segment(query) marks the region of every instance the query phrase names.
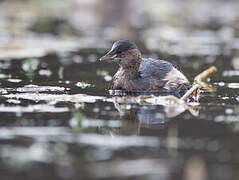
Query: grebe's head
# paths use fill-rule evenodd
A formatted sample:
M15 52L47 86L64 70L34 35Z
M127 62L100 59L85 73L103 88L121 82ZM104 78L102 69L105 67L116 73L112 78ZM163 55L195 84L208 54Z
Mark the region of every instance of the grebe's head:
M106 53L103 57L100 58L100 61L114 60L115 61L120 65L127 68L127 66L128 66L137 62L140 63L141 58L141 54L136 45L136 44L128 40L120 40L116 42L115 42L112 47L110 51Z

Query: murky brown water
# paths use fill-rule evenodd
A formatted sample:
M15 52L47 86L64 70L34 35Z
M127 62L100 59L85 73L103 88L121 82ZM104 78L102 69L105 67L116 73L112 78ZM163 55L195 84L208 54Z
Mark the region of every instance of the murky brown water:
M121 8L122 12L115 11L111 17L112 12L101 7L98 2L73 1L57 3L53 0L46 3L28 1L24 4L19 1L12 3L6 1L0 2L0 19L2 19L0 26L0 117L0 179L119 179L162 179L166 180L185 179L239 179L239 157L238 153L239 121L239 38L239 7L237 1L214 1L210 2L186 1L164 1L160 2L150 1L140 1L145 6L139 5L136 0L131 3L124 1L120 5L115 1L104 1L109 9ZM144 56L169 60L182 70L191 82L197 74L214 64L219 70L208 79L208 90L202 88L198 103L185 103L154 98L142 100L142 97L111 97L107 90L108 84L117 69L116 64L96 60L110 47L113 40L123 38L134 39L142 50ZM15 7L17 14L10 14ZM61 11L67 13L63 17ZM40 13L45 8L46 13ZM131 6L138 7L130 10Z

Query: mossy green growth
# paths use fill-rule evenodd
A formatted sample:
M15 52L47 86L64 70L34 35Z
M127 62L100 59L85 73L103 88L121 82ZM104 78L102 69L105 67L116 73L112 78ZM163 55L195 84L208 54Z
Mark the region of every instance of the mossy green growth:
M74 111L73 114L73 118L72 118L70 123L72 127L74 133L81 133L83 130L84 129L82 123L84 119L86 119L85 115L82 113L78 111Z

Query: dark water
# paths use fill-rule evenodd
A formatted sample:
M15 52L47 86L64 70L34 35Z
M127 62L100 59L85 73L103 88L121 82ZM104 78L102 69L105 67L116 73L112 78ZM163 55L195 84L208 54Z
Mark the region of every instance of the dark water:
M90 102L58 101L44 96L45 94L58 95L84 94L109 97L107 90L107 83L98 71L105 71L112 75L117 68L114 64L98 62L89 62L90 53L82 57L82 62L73 62L76 54L80 55L81 51L68 56L66 61L55 55L50 55L38 59L37 67L31 75L23 70L23 64L34 59L21 60L1 61L2 64L8 64L7 68L1 69L1 74L11 75L11 78L2 78L0 82L6 94L11 94L12 98L1 97L1 116L1 167L2 171L1 175L2 179L29 178L40 179L45 178L52 179L65 178L76 179L80 177L84 179L96 179L101 178L112 179L116 178L125 179L129 177L139 179L181 179L190 175L190 171L197 171L198 176L206 176L210 179L233 179L237 177L239 159L237 142L238 136L238 88L237 78L222 77L223 71L219 64L228 57L220 57L218 63L219 71L211 77L210 85L214 88L214 92L201 91L200 104L194 107L199 111L199 115L195 116L180 106L171 108L160 105L150 105L132 104L121 102L118 111L112 102L104 102L104 100L98 100ZM187 65L178 62L186 76L191 77L208 67L207 63L201 62L201 66L192 72L193 58L188 58ZM41 86L45 92L35 92L37 88L19 88L30 84ZM76 82L84 82L95 86L82 88L76 86ZM49 77L39 74L43 68L52 73ZM48 91L46 86L64 87L63 92L61 89ZM29 112L23 107L46 105L37 109L33 109ZM19 94L27 93L28 98L13 98ZM31 98L32 93L40 97L43 93L43 100ZM56 112L49 107L63 108ZM59 68L64 70L59 78ZM94 51L94 57L99 57L98 52ZM222 67L230 70L230 65ZM18 78L22 82L13 81ZM11 110L14 106L19 108Z
M133 10L133 25L123 16L129 12L127 1L122 1L122 12L116 12L116 17L108 15L108 11L101 7L97 10L93 20L87 16L94 25L79 21L76 17L81 17L82 7L78 10L66 4L54 8L65 9L66 17L51 14L47 14L34 21L34 16L27 17L37 5L29 3L32 8L28 15L18 12L21 16L15 16L10 7L20 6L24 12L24 6L20 2L11 4L3 1L0 8L9 16L0 16L8 22L9 30L2 29L0 33L0 142L0 178L4 180L52 179L160 179L167 180L196 179L200 180L211 179L239 179L239 147L238 143L239 131L239 67L238 12L238 5L236 1L205 2L201 4L196 1L189 2L185 1L181 2L173 1L157 3L151 2L145 4L146 10L139 6ZM150 99L132 96L114 97L110 96L107 89L110 81L118 68L116 64L105 62L99 62L98 58L102 56L121 32L115 31L119 29L115 22L119 22L121 28L129 30L119 37L134 39L142 50L143 56L169 60L185 74L192 83L195 76L212 65L216 66L218 71L207 79L206 87L201 90L198 103L190 102L186 104L179 101L163 101L154 97ZM12 24L20 26L20 30L24 30L25 36L19 30L15 30ZM172 7L161 12L156 9L160 7ZM83 9L89 7L83 3ZM70 36L70 41L63 39ZM52 9L53 1L48 8ZM117 1L115 7L120 7ZM183 14L179 7L184 9ZM5 9L11 10L7 13Z

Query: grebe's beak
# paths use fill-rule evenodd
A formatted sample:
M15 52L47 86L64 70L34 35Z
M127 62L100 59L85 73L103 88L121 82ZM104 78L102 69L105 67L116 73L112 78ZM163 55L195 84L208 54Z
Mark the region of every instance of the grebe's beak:
M112 60L117 57L117 54L116 54L111 51L109 51L109 52L98 60L103 61L105 61Z

